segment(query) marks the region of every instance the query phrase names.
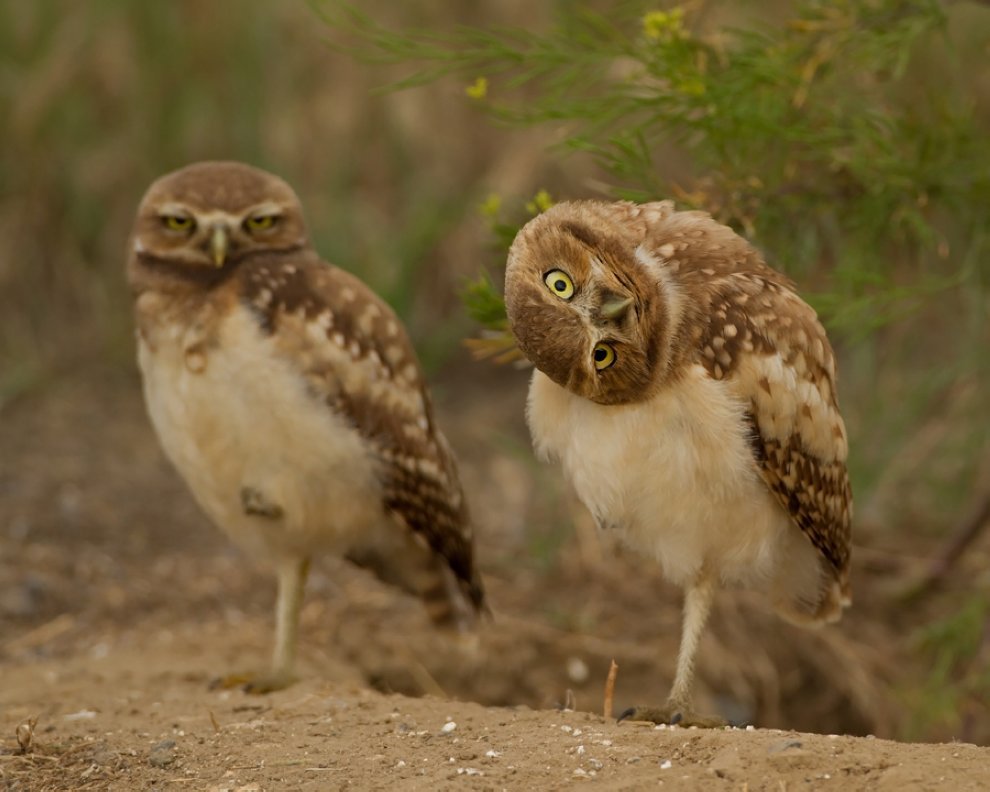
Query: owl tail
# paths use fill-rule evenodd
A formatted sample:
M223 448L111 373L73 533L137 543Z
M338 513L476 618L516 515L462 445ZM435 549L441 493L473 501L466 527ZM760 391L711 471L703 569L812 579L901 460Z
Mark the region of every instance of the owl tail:
M795 529L793 539L782 554L781 561L770 585L770 594L776 612L787 621L803 627L816 627L839 621L845 608L851 605L851 589L848 576L848 569L838 571Z
M485 611L484 595L479 578L467 582L458 578L450 568L443 557L433 552L428 546L409 537L403 537L402 547L376 545L353 548L346 556L349 561L372 572L381 580L421 599L428 616L435 626L460 632L470 631L475 627L479 614Z

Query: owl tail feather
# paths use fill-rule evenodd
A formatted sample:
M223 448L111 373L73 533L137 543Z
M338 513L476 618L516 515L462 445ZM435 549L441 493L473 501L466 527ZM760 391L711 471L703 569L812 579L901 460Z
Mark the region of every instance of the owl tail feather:
M814 604L798 600L787 600L775 602L775 609L780 617L793 624L807 628L814 628L837 622L841 619L844 610L852 601L843 595L841 587L836 583L826 589L818 602Z
M434 553L422 543L410 541L401 548L386 546L367 546L354 548L345 555L349 561L372 572L381 580L421 599L428 616L436 627L464 632L474 629L479 615L487 611L483 589L476 575L470 580L462 580L450 569L444 558Z
M845 608L850 606L852 601L848 569L836 570L814 547L795 531L789 539L793 540L784 552L781 565L771 581L770 595L775 611L786 621L804 627L816 627L840 621Z

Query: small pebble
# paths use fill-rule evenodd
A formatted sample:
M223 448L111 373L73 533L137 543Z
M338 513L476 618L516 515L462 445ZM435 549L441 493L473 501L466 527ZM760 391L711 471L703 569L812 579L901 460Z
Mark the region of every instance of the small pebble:
M767 750L768 754L780 753L792 749L798 749L802 748L802 743L800 740L792 739L787 739L778 741L770 745Z
M69 721L85 720L95 718L97 712L88 710L82 710L77 712L64 715L64 720Z
M450 721L446 723L441 727L441 733L451 733L458 727L455 721Z
M154 767L162 768L166 767L174 762L176 758L174 752L176 744L174 740L167 739L161 741L153 746L149 752L148 763Z
M111 764L119 758L119 754L116 752L107 748L97 750L92 756L93 763L97 765L104 765Z
M580 657L572 657L567 660L566 667L567 674L570 680L579 684L584 682L589 678L590 672L586 663Z
M669 769L673 766L671 760L664 760L660 765L660 769L664 770Z

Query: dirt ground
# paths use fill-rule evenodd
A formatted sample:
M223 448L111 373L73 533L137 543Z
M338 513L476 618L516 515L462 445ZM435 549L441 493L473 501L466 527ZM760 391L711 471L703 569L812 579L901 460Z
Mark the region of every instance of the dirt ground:
M838 627L808 634L778 622L746 594L722 594L699 660L699 704L753 727L711 732L623 723L601 717L603 683L610 660L619 662L615 709L662 700L671 681L679 621L679 597L646 565L602 547L556 472L533 463L521 419L525 378L497 375L502 398L490 398L493 383L481 369L471 383L437 380L440 419L461 455L465 485L478 522L479 552L495 615L473 640L459 639L433 631L418 603L339 561L324 558L315 566L302 616L299 684L261 698L209 686L219 674L265 667L270 649L274 581L262 565L244 556L204 520L159 451L144 416L136 377L122 372L72 373L0 408L0 785L8 789L183 789L232 790L382 788L558 789L582 781L613 789L662 786L776 790L841 785L842 789L985 788L990 784L990 749L960 743L908 744L879 739L897 733L896 669L888 651L898 626L870 616L870 596ZM864 551L856 563L861 579L881 578L883 559Z

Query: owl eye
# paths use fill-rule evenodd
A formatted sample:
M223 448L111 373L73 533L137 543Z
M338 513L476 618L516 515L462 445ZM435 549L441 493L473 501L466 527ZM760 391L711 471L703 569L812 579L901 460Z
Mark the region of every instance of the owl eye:
M162 221L167 228L174 231L179 231L186 232L191 231L194 227L194 222L192 218L185 215L169 214L161 216Z
M593 357L595 368L600 371L608 368L616 362L616 354L613 347L604 343L597 343L593 350Z
M561 270L552 270L544 276L544 281L548 288L555 294L562 299L567 300L573 296L575 289L573 282L569 275Z
M263 214L250 217L246 219L244 224L246 229L251 232L263 231L272 228L278 220L278 216L274 214Z

